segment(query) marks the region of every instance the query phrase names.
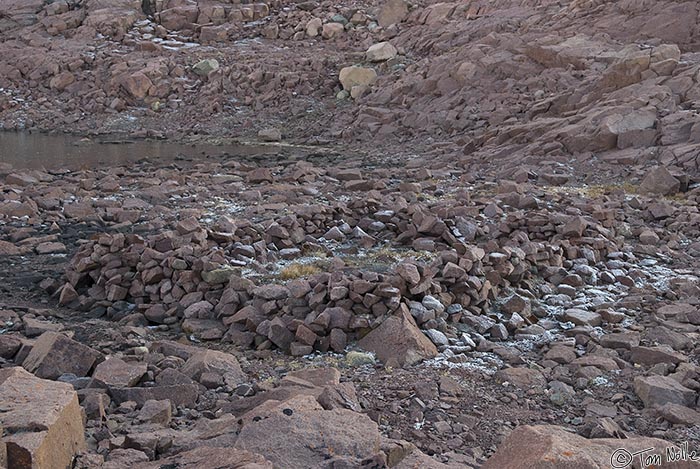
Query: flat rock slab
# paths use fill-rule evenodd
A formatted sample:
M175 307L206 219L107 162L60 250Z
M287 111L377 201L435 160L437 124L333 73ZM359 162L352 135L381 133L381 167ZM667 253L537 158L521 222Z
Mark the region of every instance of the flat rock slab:
M147 365L144 363L129 363L117 358L110 358L97 365L93 374L93 378L101 381L108 386L125 387L135 386L147 372Z
M647 454L660 454L662 464L652 466L679 469L697 468L697 462L683 461L666 464L666 448L672 444L660 439L641 437L630 437L626 439L603 438L590 440L569 432L564 427L543 425L541 426L520 426L513 431L490 459L483 465L482 469L600 469L611 467L611 458L616 457L615 461L626 461L629 454L650 448L655 449ZM620 465L616 467L632 467L632 461L626 465ZM638 465L638 457L633 460Z
M22 365L26 370L41 378L56 379L64 373L71 373L81 377L87 376L95 363L101 355L98 351L75 341L63 334L54 332L44 332L37 340Z
M662 406L669 403L676 404L688 407L694 407L697 396L696 392L683 386L671 377L653 375L653 376L635 378L634 383L634 388L635 392L644 403L645 407Z
M190 356L180 371L184 374L195 380L199 380L203 373L214 373L221 376L225 376L229 380L238 384L247 380L235 356L228 353L212 350L202 350Z
M251 451L263 455L274 464L275 468L288 469L320 467L332 457L344 459L355 464L361 460L374 456L380 452L380 435L376 423L363 414L341 409L323 410L312 396L302 396L261 411L259 417L243 427L234 447L238 449ZM357 467L352 465L344 467Z
M173 406L195 407L199 394L199 387L195 384L179 384L173 385L149 387L140 387L110 388L109 393L113 400L118 404L128 401L133 401L142 407L148 400L170 400Z
M7 466L16 469L63 469L71 467L72 458L79 452L86 449L82 416L77 394L71 385L37 378L19 366L0 370L0 423L6 434L2 441L7 444Z
M134 469L160 469L164 468L193 469L223 468L232 469L273 469L273 464L262 456L258 454L232 448L210 447L204 446L153 462L146 463L133 466Z

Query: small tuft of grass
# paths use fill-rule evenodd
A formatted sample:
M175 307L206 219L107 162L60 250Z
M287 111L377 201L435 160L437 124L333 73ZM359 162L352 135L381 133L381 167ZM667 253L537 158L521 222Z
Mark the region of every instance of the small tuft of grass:
M321 272L321 269L317 266L313 264L308 264L294 263L282 269L279 274L279 277L284 280L290 280L310 276Z

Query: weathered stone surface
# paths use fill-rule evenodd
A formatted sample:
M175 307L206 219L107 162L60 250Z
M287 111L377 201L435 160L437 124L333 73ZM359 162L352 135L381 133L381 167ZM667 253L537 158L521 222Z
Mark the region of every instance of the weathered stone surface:
M407 17L409 12L408 5L404 0L386 0L381 7L378 16L378 23L385 28L394 24L399 23Z
M648 173L645 177L640 185L640 190L649 193L654 194L669 195L677 193L680 188L680 181L669 172L667 168L663 166L659 166Z
M150 387L136 387L120 388L114 387L110 388L109 393L115 403L119 404L129 401L133 401L141 406L150 400L162 401L163 400L169 400L173 406L181 406L192 407L196 404L199 394L199 387L195 384L178 384L174 385L169 385Z
M634 381L634 389L639 398L643 401L646 407L662 406L669 403L691 407L695 405L696 398L696 394L693 390L686 388L670 377L653 375L655 376L637 377Z
M425 359L434 357L438 353L435 345L420 331L406 306L402 304L398 311L392 316L386 319L378 328L373 330L358 342L359 347L375 353L378 359L388 366L406 366L415 364Z
M398 54L397 50L391 43L387 42L380 42L369 47L365 55L367 60L371 62L380 62L392 59Z
M377 73L371 68L356 66L342 68L339 75L340 82L344 90L351 91L353 87L360 86L371 86L377 79Z
M129 363L113 356L98 364L92 376L109 386L124 387L135 386L139 381L147 372L147 365L144 363Z
M7 434L3 439L3 444L7 444L7 457L8 467L20 469L66 469L70 467L73 459L77 453L86 449L82 416L77 395L71 385L37 378L20 367L0 369L0 400L4 409L0 414L0 424Z
M45 332L35 342L29 354L22 363L23 368L42 378L55 379L65 373L71 373L77 376L87 376L91 370L101 354L89 347L75 341L60 333L52 332Z
M237 384L246 381L246 377L241 368L236 357L230 354L213 350L205 350L194 354L190 356L180 371L194 380L199 380L203 373L215 373L225 378L230 384Z
M302 396L296 399L282 403L259 415L259 419L253 421L243 426L234 448L262 454L276 467L283 468L315 467L326 461L328 449L332 448L334 456L354 461L359 461L377 454L380 448L380 437L377 425L365 415L346 410L336 409L327 411L322 409L312 396ZM319 435L324 435L320 442Z
M660 439L641 437L629 437L623 440L607 438L587 439L567 431L561 426L520 426L514 430L491 458L483 465L483 469L522 469L531 468L554 469L598 469L610 467L611 458L620 447L630 453L652 448L665 460L665 449L670 444ZM671 465L662 465L661 467L695 468L693 461L686 461Z
M508 368L498 371L494 376L497 381L501 383L507 382L515 386L525 389L533 388L542 389L546 386L546 380L542 373L536 370L527 368L516 368Z
M138 421L159 424L164 426L169 424L172 416L172 406L170 400L148 400L143 405L139 412Z
M202 446L195 449L183 452L173 456L161 459L157 461L131 466L135 469L161 469L165 467L171 467L181 469L197 469L216 468L239 469L273 469L273 464L264 457L258 454L243 450L228 448Z

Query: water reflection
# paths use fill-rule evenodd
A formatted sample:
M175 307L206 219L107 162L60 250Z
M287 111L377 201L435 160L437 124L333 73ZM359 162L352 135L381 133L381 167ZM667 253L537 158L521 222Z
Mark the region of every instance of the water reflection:
M274 147L233 144L226 145L200 144L181 144L163 141L99 142L70 136L23 132L0 132L0 163L7 163L18 169L91 169L103 166L117 166L144 159L151 160L168 161L182 158L195 159L207 156L236 155L252 156L277 153L279 149Z

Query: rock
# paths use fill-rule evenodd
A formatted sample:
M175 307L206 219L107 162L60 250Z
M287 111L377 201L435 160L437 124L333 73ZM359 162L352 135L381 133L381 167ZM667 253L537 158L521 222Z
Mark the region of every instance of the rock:
M390 60L397 56L397 49L393 45L388 42L380 42L369 47L365 54L367 60L371 62L380 62Z
M323 25L322 30L322 35L323 39L330 39L335 38L341 35L345 30L344 25L340 23L335 22L331 22Z
M15 336L4 334L0 335L0 358L3 358L9 360L13 359L19 350L22 345L22 341L19 336Z
M387 0L382 4L377 18L380 26L386 28L390 26L401 22L408 17L409 9L406 0Z
M370 86L377 81L377 74L372 68L356 66L342 68L339 74L339 80L344 90L352 92L352 89L359 86L366 87Z
M513 367L497 371L494 377L498 383L503 383L507 382L522 389L528 389L533 387L538 388L543 388L546 386L547 382L542 373L536 370L527 368L518 368Z
M64 373L71 373L77 376L87 376L91 370L101 354L89 347L75 341L60 333L52 332L46 332L37 339L28 355L22 363L23 368L41 378L56 379Z
M502 306L502 310L506 313L511 315L516 313L525 318L531 316L531 301L519 295L512 295Z
M19 248L12 243L5 241L0 240L0 255L6 256L19 255L21 252Z
M294 341L294 334L289 330L284 322L279 318L275 318L269 322L269 331L267 337L271 342L284 351L289 351L291 345Z
M700 425L700 412L684 406L672 403L667 403L657 409L658 415L660 416L669 422L674 424L689 425Z
M227 353L213 350L206 350L192 354L183 366L180 371L189 377L194 380L199 380L202 374L212 372L225 378L228 383L232 384L239 384L246 381L247 379L241 368L239 363L235 356Z
M20 367L0 369L0 400L2 407L0 414L0 426L4 428L6 435L2 440L7 446L7 467L21 469L37 468L43 469L55 468L62 469L71 467L72 461L76 454L87 449L85 441L82 414L77 395L71 385L37 378Z
M631 360L633 363L651 366L661 363L670 363L674 365L687 361L687 357L680 353L675 351L670 347L666 345L651 347L635 346L631 348Z
M147 371L147 365L144 363L135 364L126 362L118 358L113 357L106 360L97 365L93 374L93 378L97 379L109 386L126 387L136 386Z
M662 406L669 403L690 407L695 406L696 394L694 391L683 386L670 377L653 375L655 376L637 377L634 381L634 389L636 394L642 401L646 407Z
M602 319L600 314L579 309L572 308L564 311L563 320L572 322L577 325L582 326L598 326L602 324Z
M626 458L630 455L653 447L655 451L644 455L658 454L665 461L665 448L671 446L669 442L653 438L630 436L626 439L608 438L586 439L568 431L562 427L550 425L524 426L515 428L497 450L495 454L484 463L482 469L527 469L531 468L546 469L598 469L610 467L611 458L615 457L619 468L630 466L632 461ZM686 461L663 467L683 468L684 469L694 467L695 463Z
M253 294L262 298L266 300L277 300L286 298L289 294L289 290L285 287L281 285L268 284L257 287L253 290Z
M438 330L434 329L430 329L425 331L425 333L432 342L437 346L445 346L449 345L449 341L445 334Z
M57 242L45 242L37 245L35 249L37 253L42 255L53 254L59 254L67 252L67 248L63 243Z
M631 349L631 348L639 345L640 341L640 334L637 332L626 332L622 333L612 333L604 335L600 339L600 343L603 347L612 348L616 348Z
M414 264L406 263L400 263L396 268L396 273L410 285L413 286L417 285L421 279L420 274L417 268Z
M677 193L680 189L680 181L669 172L667 168L663 166L660 166L647 173L647 174L640 185L639 190L645 193L665 195L671 195Z
M394 315L385 319L380 326L373 330L358 342L358 346L365 350L373 352L387 366L408 366L437 355L437 350L435 346L419 329L405 304L402 304Z
M345 467L355 467L361 461L377 454L380 449L380 437L376 423L369 419L366 415L342 409L323 410L312 396L299 396L261 413L249 423L244 425L233 448L265 455L275 468L286 469L294 469L304 467L319 467L328 460L328 451L332 449L333 457L345 459L351 464ZM321 442L318 435L322 435Z
M323 21L319 18L312 18L307 24L305 29L308 37L315 37L319 35L319 31L323 28Z
M212 72L218 70L220 66L219 62L215 59L206 59L200 61L191 67L194 73L200 76L208 76Z
M639 239L641 243L649 245L657 245L660 240L659 236L653 231L648 229L641 232L639 236Z
M366 353L355 351L351 351L346 354L344 362L347 366L352 367L357 367L365 365L374 365L375 361L374 355L370 353Z
M172 406L170 400L147 400L143 405L138 415L138 421L157 424L165 426L169 425L172 415Z
M141 100L145 98L153 85L152 81L144 73L139 71L132 74L125 78L122 85L127 92L136 99Z
M233 469L273 469L273 464L264 457L258 454L247 451L230 448L205 446L201 446L197 448L179 453L173 456L162 458L157 461L138 464L130 467L134 469L160 469L167 468L190 469L222 468Z
M282 140L282 134L280 130L275 128L267 128L259 131L258 134L258 138L266 142L278 142Z
M422 300L422 305L429 310L435 311L437 314L441 314L445 311L445 307L439 300L434 297L430 295L425 295Z
M71 303L79 298L78 294L73 287L73 286L68 283L61 288L60 292L59 301L59 305L65 306Z
M573 217L564 225L562 234L566 237L581 237L588 226L588 222L582 217L578 216L579 217Z
M237 272L235 269L226 267L228 268L221 268L206 272L202 272L202 279L206 282L212 285L216 285L226 283L230 280L231 276L235 275Z
M134 401L137 405L142 406L149 400L169 400L173 406L195 407L199 394L199 389L197 384L177 384L175 385L170 385L150 387L136 387L120 388L114 387L109 389L109 394L117 405L129 401Z

